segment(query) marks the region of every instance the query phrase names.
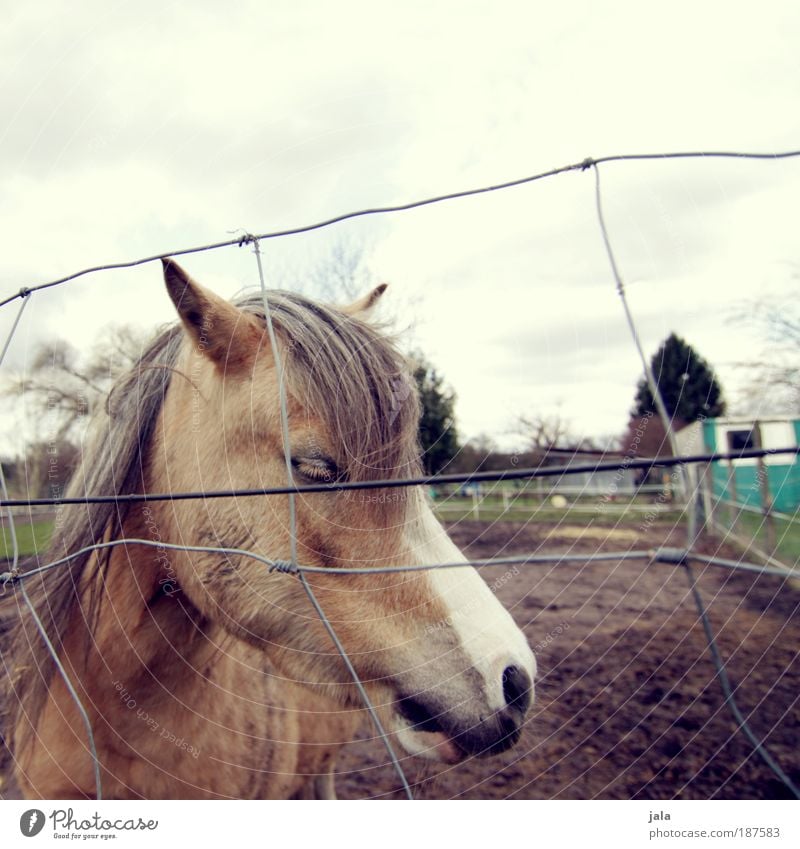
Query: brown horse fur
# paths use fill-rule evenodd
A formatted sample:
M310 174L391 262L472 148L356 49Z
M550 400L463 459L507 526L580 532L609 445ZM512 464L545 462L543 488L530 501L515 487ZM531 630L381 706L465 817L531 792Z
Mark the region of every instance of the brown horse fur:
M129 543L80 557L25 584L90 718L100 760L104 796L112 798L254 798L331 797L336 752L357 732L363 707L351 679L296 577L268 570L262 563L242 556L175 551ZM231 305L194 282L174 261L166 261L164 279L183 324L162 332L114 388L68 495L258 488L286 484L278 380L285 380L294 482L381 480L419 472L416 436L419 409L404 360L388 339L364 319L383 287L348 309L327 307L286 292L268 293L280 356L280 375L266 332L261 297ZM518 666L532 679L533 661L524 639L478 576L468 567L458 579L418 572L389 575L309 575L310 582L397 744L415 754L452 762L514 737L499 689L502 670ZM3 732L13 756L16 781L29 798L84 798L96 793L84 723L16 591L18 623L4 653L6 719ZM62 507L49 556L52 560L100 540L137 539L246 549L274 559L290 557L289 500L286 495ZM451 560L458 556L418 491L382 489L298 494L295 501L298 562L319 566L395 565ZM444 719L417 726L397 706L420 693ZM473 634L472 617L488 622Z

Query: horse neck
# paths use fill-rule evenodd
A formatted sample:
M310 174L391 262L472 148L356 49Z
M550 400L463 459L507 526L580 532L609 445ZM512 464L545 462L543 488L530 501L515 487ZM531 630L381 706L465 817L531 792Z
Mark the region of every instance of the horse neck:
M111 548L106 565L86 569L79 604L75 604L70 629L70 654L76 666L85 668L90 681L94 673L106 679L113 669L117 677L134 677L144 670L152 672L163 663L174 663L176 645L183 655L191 651L204 627L201 618L192 604L181 592L175 573L170 567L176 553L154 546L126 545ZM175 533L169 502L146 502L130 504L121 522L118 538L146 540L151 543L172 542L181 538ZM158 442L156 437L143 458L143 485L146 492L164 491L168 486L161 476L153 473L150 459Z

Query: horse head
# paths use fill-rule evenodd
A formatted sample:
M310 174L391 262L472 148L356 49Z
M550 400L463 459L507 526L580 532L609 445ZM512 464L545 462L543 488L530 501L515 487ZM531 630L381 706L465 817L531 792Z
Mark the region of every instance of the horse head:
M361 568L467 563L435 516L420 488L337 489L337 484L407 478L420 473L418 441L419 400L408 366L390 339L367 320L384 286L344 309L325 306L287 292L268 293L278 357L269 340L261 297L230 304L195 282L172 260L164 262L166 286L183 324L185 336L149 453L150 487L172 490L258 489L287 485L286 438L291 465L291 485L327 483L324 491L296 493L292 524L288 494L224 499L172 502L163 516L177 539L190 544L246 549L273 560L291 560L323 569L305 576L388 729L407 752L451 763L470 755L499 752L516 742L532 699L535 659L522 633L473 566L359 574ZM361 706L358 693L298 577L269 570L263 563L247 557L191 552L173 557L176 584L203 616L263 651L272 668L348 706ZM348 566L356 571L342 575L324 570ZM285 415L282 419L280 381L285 385Z

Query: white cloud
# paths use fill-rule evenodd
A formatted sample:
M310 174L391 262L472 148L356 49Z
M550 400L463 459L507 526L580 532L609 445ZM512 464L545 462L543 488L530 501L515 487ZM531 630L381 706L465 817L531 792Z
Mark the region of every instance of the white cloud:
M663 13L633 2L609 5L409 3L387 9L368 2L265 4L83 4L58 13L19 3L0 34L0 175L0 222L4 243L0 295L96 263L225 239L234 228L262 231L302 224L359 207L399 203L445 191L501 181L607 153L709 148L777 149L798 147L800 77L794 41L800 10L788 1L773 5L769 14L729 4L676 3ZM264 244L271 279L291 279L340 234L372 245L376 272L393 282L394 303L424 297L417 337L458 392L462 432L502 432L515 412L558 405L585 434L621 430L640 368L626 329L597 229L591 173L573 173L522 188ZM729 364L758 347L757 339L725 322L726 305L769 283L772 292L794 298L789 264L799 262L795 234L800 162L707 161L608 164L601 171L610 232L648 354L671 329L680 332L719 369L725 386L738 380ZM25 332L8 356L19 363L26 345L56 333L82 344L112 316L144 324L170 318L157 267L107 273L37 295ZM227 295L255 279L255 265L247 249L187 257L186 266ZM11 323L7 309L0 316L0 332Z

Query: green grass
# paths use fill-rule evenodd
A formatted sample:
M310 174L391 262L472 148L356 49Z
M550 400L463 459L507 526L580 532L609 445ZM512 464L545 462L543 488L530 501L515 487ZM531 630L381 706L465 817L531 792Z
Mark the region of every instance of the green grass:
M776 545L775 556L790 566L800 562L800 519L795 519L791 521L775 518L774 520ZM758 547L767 550L767 534L763 517L759 514L742 511L739 516L734 529L738 533L745 538L753 540ZM724 511L721 511L720 520L727 525L727 517Z
M641 501L642 510L629 509L630 502L610 502L602 504L596 501L570 502L563 508L554 507L547 501L532 499L511 500L506 510L501 498L488 497L481 499L477 518L481 521L496 521L557 523L567 521L575 524L612 523L624 522L629 525L638 525L647 521L649 503ZM472 500L468 498L452 498L434 501L434 508L438 519L450 522L476 518ZM680 520L682 513L680 509L655 513L655 522L674 522Z
M567 521L575 524L612 523L622 521L628 524L639 524L645 520L644 512L628 510L624 502L599 505L588 501L578 505L592 510L575 509L576 505L573 501L564 509L552 507L549 503L527 498L512 502L508 510L503 509L502 499L489 496L479 504L479 521L496 521L557 523ZM790 564L800 563L800 518L790 521L774 519L777 540L776 557ZM53 530L53 520L16 525L20 556L28 556L42 551L46 548ZM452 522L475 519L471 498L454 498L433 503L437 514L441 520ZM767 543L762 517L757 514L742 512L736 524L736 531L745 538L753 539L757 546L766 549ZM0 560L10 560L13 554L10 532L6 526L0 529ZM657 521L675 522L680 520L680 510L658 513ZM723 511L719 517L724 524L727 518Z
M29 524L16 524L15 526L20 556L28 556L44 550L49 542L54 524L52 520L45 520ZM0 531L0 560L11 560L13 556L12 536L9 529L4 525Z

